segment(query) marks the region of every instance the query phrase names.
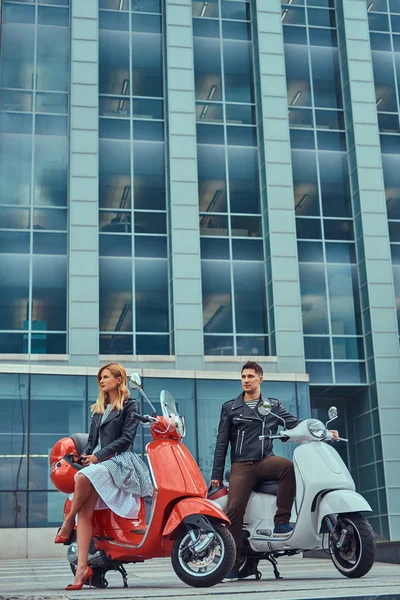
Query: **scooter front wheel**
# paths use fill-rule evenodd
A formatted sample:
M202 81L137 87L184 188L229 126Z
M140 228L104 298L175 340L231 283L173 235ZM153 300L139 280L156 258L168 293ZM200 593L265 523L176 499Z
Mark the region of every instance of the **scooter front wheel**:
M340 532L346 530L346 535L340 548L337 547L337 542L331 535L329 548L332 561L339 572L343 575L350 578L359 578L364 576L372 567L375 561L376 546L374 533L370 524L366 518L359 513L346 514L338 515L338 524L336 529Z
M207 537L209 533L199 528L194 527L190 532L182 528L178 533L173 545L171 557L172 565L177 576L185 583L194 587L210 587L220 583L232 568L236 557L236 549L234 540L228 529L220 523L213 522L214 535L209 544ZM204 550L200 549L204 545ZM195 548L199 548L198 553Z

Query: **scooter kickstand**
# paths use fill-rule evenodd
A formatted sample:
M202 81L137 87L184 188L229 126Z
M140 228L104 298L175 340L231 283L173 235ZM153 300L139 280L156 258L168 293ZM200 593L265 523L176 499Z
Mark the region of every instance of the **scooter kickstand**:
M128 584L127 579L128 575L123 565L119 565L116 570L121 573L123 580L123 586L124 588L128 588Z
M272 556L270 555L266 557L268 561L272 564L274 575L276 580L283 579L283 577L281 577L280 573L277 568L277 562L275 558Z

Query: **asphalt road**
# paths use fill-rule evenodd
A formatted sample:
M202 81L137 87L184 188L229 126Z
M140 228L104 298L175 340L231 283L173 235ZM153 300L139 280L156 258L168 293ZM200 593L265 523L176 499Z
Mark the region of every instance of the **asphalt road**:
M66 600L72 599L130 600L155 599L178 600L215 597L216 600L231 600L248 599L251 593L251 600L296 600L320 598L329 599L345 599L354 598L390 600L400 599L400 565L393 565L376 563L368 575L359 580L346 579L337 572L330 560L320 560L304 559L298 556L290 558L282 558L279 562L279 567L283 580L276 581L268 563L259 563L263 576L259 582L252 579L236 582L220 584L212 588L191 588L180 581L173 571L169 559L153 560L136 566L128 565L129 589L122 588L122 579L119 573L108 573L109 587L103 590L85 588L80 592L67 592L63 590L67 584L72 583L73 578L66 560L18 560L0 561L0 600Z

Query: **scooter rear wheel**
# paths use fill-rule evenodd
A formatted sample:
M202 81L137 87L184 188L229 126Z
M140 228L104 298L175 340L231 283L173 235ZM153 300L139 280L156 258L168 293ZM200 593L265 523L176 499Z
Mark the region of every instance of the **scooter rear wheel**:
M194 556L191 556L189 547L192 541L188 531L182 528L178 533L173 545L171 557L171 561L175 572L182 581L187 584L194 587L210 587L220 583L232 568L236 557L236 547L232 536L228 529L223 525L219 523L212 523L215 530L215 539L212 543L204 552ZM208 533L198 528L197 528L193 528L200 541Z
M343 575L350 578L359 578L364 576L372 567L375 561L376 546L374 533L370 524L366 518L359 513L352 513L348 514L338 515L338 527L348 529L348 534L341 549L337 548L336 543L331 536L329 548L332 561L339 572Z

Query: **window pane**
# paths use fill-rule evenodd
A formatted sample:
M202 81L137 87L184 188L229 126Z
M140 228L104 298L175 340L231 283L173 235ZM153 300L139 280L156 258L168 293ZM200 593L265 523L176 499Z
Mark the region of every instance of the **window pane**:
M58 137L36 136L35 147L35 204L45 206L67 206L68 172L68 138Z
M329 330L328 327L328 312L326 298L325 275L323 265L311 264L299 264L302 309L304 334L327 334Z
M201 100L210 100L217 101L222 99L220 43L217 39L194 37L194 57L195 85L196 99Z
M260 336L237 336L236 338L237 350L236 355L255 356L269 356L268 340L267 336L262 337Z
M296 223L297 239L322 239L321 224L320 219L314 219L296 218Z
M298 127L313 128L313 119L311 110L303 109L290 108L288 112L289 122L290 127Z
M329 337L316 337L304 336L305 356L306 359L331 359L330 341Z
M197 121L210 122L223 122L222 104L212 103L196 103L196 117Z
M99 262L100 297L99 300L100 310L100 331L104 331L123 332L132 331L132 263L130 259L116 258L101 258Z
M6 207L0 207L0 229L27 229L29 226L29 210L25 209Z
M230 265L227 263L212 261L202 261L202 268L203 313L203 324L205 333L232 333L233 329L232 318L231 293L231 286Z
M0 90L0 111L5 111L32 112L32 94L27 92L14 91L6 90Z
M397 112L396 88L395 84L393 66L393 57L391 53L373 51L372 56L374 77L376 100L378 110L385 112Z
M129 93L130 76L129 73L129 34L124 32L118 31L100 30L99 35L99 94L105 94L124 95Z
M30 489L49 490L54 489L49 476L49 456L54 443L61 438L76 433L86 431L86 378L83 376L31 375L30 431L30 459L29 485Z
M336 383L367 383L366 375L365 364L356 362L353 363L350 362L336 363L335 364Z
M28 351L28 334L4 333L0 333L0 354L26 354Z
M200 235L207 236L228 236L228 219L226 216L210 214L204 214L200 216Z
M320 214L319 203L317 180L316 152L308 150L292 150L292 161L293 175L294 195L296 216L316 216Z
M166 260L144 259L135 259L136 321L136 332L169 332L169 303L168 280L168 264Z
M200 242L201 250L201 259L225 259L229 260L230 256L229 247L229 241L223 239L201 238Z
M340 74L337 49L326 47L311 47L311 57L313 80L314 100L316 107L337 108L342 108L342 99L340 79Z
M255 109L253 106L226 104L226 119L227 123L244 124L255 124Z
M113 335L100 335L100 354L109 355L133 355L133 335Z
M0 528L27 528L27 492L0 492Z
M0 204L28 205L30 201L31 183L32 141L32 137L27 135L0 135Z
M33 229L42 230L60 230L67 231L67 210L41 209L35 209L33 219Z
M170 355L170 350L169 345L170 339L168 335L136 335L136 353L139 355Z
M67 309L66 305L67 289L67 261L65 256L33 256L33 263L32 306L32 329L66 331L66 317Z
M29 257L15 254L0 254L0 329L7 330L22 330L26 328L29 302Z
M68 94L46 93L42 92L36 94L36 113L51 113L68 114Z
M199 207L200 212L226 212L227 208L226 189L225 149L220 147L199 145L197 148L198 162Z
M129 142L118 141L114 140L99 140L99 203L101 207L130 209L131 205L130 159L130 146Z
M334 337L333 342L334 358L340 360L364 360L364 347L362 338Z
M100 232L115 233L131 233L131 212L124 210L125 211L114 212L104 211L100 211L99 216L99 228Z
M16 374L0 374L0 404L2 416L0 424L0 490L27 489L27 462L26 458L27 452L28 410L28 375Z
M206 4L204 1L200 1L192 0L192 13L194 17L200 17L207 18L218 17L219 10L218 9L218 0L208 0Z
M317 128L344 130L344 115L342 111L316 110L316 122Z
M285 44L285 55L287 82L287 97L289 106L311 106L310 78L309 69L308 48L299 45Z
M165 143L157 142L135 141L133 151L134 173L134 196L136 209L159 210L165 210L165 199L166 195L165 182Z
M231 217L231 236L250 237L261 237L261 217L256 217L241 216L237 217Z
M39 26L37 36L37 62L36 85L39 90L68 91L69 79L69 47L70 33L68 27L58 28Z
M135 236L135 256L138 257L160 258L167 257L167 236Z
M128 257L132 256L132 239L131 235L120 235L104 234L100 234L99 239L99 256L123 256Z
M320 151L318 155L320 170L320 181L324 216L343 217L351 216L351 196L349 183L348 166L348 161L346 153Z
M250 20L250 3L244 2L234 2L226 1L222 0L221 5L221 15L223 19L246 20Z
M135 212L135 225L134 227L135 233L155 233L159 234L166 233L166 213L155 213Z
M358 281L357 277L356 266L348 266L344 265L338 266L328 265L328 283L330 299L330 308L332 329L332 333L339 335L343 334L348 335L357 334L361 334L361 319L359 302Z
M250 43L232 41L230 40L224 40L223 44L224 66L225 90L225 97L227 102L239 102L254 103L254 98L253 67L252 48Z
M328 241L325 245L326 251L326 256L327 262L346 263L356 263L355 244L337 243L328 243Z
M29 521L28 525L30 528L39 527L56 527L59 523L60 515L62 512L67 495L52 490L47 492L41 491L31 491L28 496L29 498Z
M306 362L306 371L310 377L310 383L333 383L332 368L331 363L317 362Z
M324 262L323 250L322 243L312 242L297 242L298 252L298 256L299 262Z
M244 261L253 260L260 261L264 260L263 249L263 244L261 240L251 240L237 239L232 241L232 251L234 260L246 260Z
M256 149L250 148L240 148L228 147L228 154L229 175L230 195L230 208L232 212L252 214L260 212L259 168L258 167L258 153Z
M163 97L163 81L162 52L161 35L157 33L131 33L132 53L132 91L135 96L142 96ZM140 28L145 31L146 27L144 23Z
M25 24L7 23L3 23L2 28L1 51L1 62L0 75L1 87L17 88L22 89L33 89L34 54L34 36L35 30L33 25Z
M265 280L264 264L250 263L234 263L233 267L234 281L235 307L236 329L237 333L248 333L261 334L267 332L267 326ZM252 281L252 286L245 285L245 281Z

